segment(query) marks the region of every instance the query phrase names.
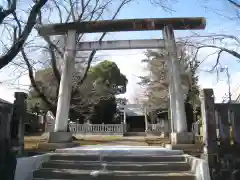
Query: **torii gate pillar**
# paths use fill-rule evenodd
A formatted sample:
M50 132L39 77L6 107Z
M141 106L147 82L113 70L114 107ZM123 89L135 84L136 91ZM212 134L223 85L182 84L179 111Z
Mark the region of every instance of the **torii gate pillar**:
M163 36L165 45L165 49L167 52L167 65L168 69L169 91L170 104L171 114L171 119L173 131L171 134L171 143L174 144L188 144L193 142L193 137L192 133L187 132L187 128L186 115L185 109L183 92L181 83L181 79L179 62L177 53L177 49L174 35L174 31L172 27L172 25L168 25L164 27L163 32Z

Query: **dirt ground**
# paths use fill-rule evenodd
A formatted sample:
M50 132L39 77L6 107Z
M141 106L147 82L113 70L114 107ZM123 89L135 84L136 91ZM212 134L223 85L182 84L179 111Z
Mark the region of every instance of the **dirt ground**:
M87 136L78 137L78 139L73 141L76 143L77 143L82 146L87 145L109 144L114 145L112 144L127 145L132 145L143 146L147 146L148 144L146 141L146 137L140 136L132 136L128 137L116 136L105 136L89 135L85 135ZM25 136L24 141L24 147L26 151L38 151L40 150L38 146L39 146L40 143L47 143L47 139L46 136L42 136L41 134L35 134L37 135Z

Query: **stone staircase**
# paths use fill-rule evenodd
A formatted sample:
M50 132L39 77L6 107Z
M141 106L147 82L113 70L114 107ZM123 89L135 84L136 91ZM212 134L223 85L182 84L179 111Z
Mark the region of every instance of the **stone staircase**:
M147 137L146 136L145 141L149 146L160 146L164 147L165 144L170 144L170 140L169 137Z
M78 180L76 179L84 180L90 180L94 179L103 180L131 180L135 179L140 180L195 180L195 176L191 171L190 163L188 164L185 156L182 151L172 150L168 150L157 147L144 147L132 148L120 147L113 149L107 151L108 147L102 147L102 150L96 149L90 149L73 150L73 148L68 150L55 153L51 155L49 161L43 163L41 168L37 170L33 173L33 180Z
M176 145L172 146L169 138L167 137L157 137L159 138L153 137L147 137L146 136L145 141L149 146L158 146L165 147L169 149L177 150L181 150L186 154L197 157L200 157L203 152L203 145L202 143L188 144L184 144Z

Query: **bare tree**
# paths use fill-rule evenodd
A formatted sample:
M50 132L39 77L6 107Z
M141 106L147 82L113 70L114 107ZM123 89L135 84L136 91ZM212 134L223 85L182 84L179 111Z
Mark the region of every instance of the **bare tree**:
M168 79L168 73L166 61L166 55L164 51L162 50L159 50L155 51L147 51L146 56L147 58L142 61L147 63L147 68L149 72L148 76L141 77L141 81L140 84L146 87L146 96L148 97L147 104L151 106L151 107L155 109L162 108L167 108L168 106L168 98L169 100L168 93L168 88L169 84ZM182 86L184 90L184 94L187 95L188 91L191 87L192 86L193 78L192 74L196 72L191 71L193 70L193 64L197 65L197 61L193 61L192 57L188 54L185 45L180 46L179 44L178 49L178 61L179 59L181 78L182 82Z
M29 5L30 11L27 12L28 16L26 21L24 23L20 22L20 17L24 14L22 6L20 2L16 0L10 0L6 1L2 1L0 7L0 21L2 32L2 34L10 36L8 37L2 38L1 42L2 46L1 50L2 50L1 56L0 59L0 69L1 69L10 63L18 54L29 36L36 23L36 20L39 13L43 7L47 2L47 0L42 0L36 1L32 4ZM30 2L25 2L25 6ZM25 11L28 8L24 7Z
M210 57L216 57L215 62L209 71L210 72L217 71L218 74L218 66L222 66L221 63L221 58L224 53L226 53L234 57L239 64L240 60L240 54L237 48L235 48L240 46L240 40L238 36L234 34L227 34L217 33L205 34L203 35L198 33L194 33L194 34L183 38L183 39L188 46L194 48L195 50L195 59L196 59L201 51L207 48L212 50L213 51L200 61L202 63L208 59ZM240 18L240 5L239 1L233 0L226 0L218 3L223 3L230 6L230 8L226 10L229 14L223 14L225 13L221 10L215 9L211 7L208 7L206 3L205 7L210 11L211 11L215 12L218 16L222 16L223 17L228 21L234 21L239 22ZM209 1L205 1L205 2L209 2L212 0L207 0ZM230 14L232 14L231 18Z
M234 0L227 0L229 3L238 8L240 8L240 3Z
M113 0L99 1L101 0L83 0L71 1L71 0L66 3L61 1L52 1L47 8L43 9L38 19L38 24L51 23L56 23L56 18L53 22L51 17L55 17L57 13L58 18L57 22L63 23L67 22L86 21L94 21L111 16L110 19L115 19L121 10L124 6L133 0L119 0L119 6L110 13L108 9L112 7ZM34 45L39 51L47 53L47 59L45 60L47 64L50 62L52 68L52 72L56 79L57 87L56 92L58 91L60 80L61 69L59 65L63 62L59 61L63 58L64 44L65 37L64 36L54 40L49 37L44 37L43 45L38 45L31 43L27 44L21 52L28 69L30 81L32 86L47 105L51 110L56 109L55 105L56 103L58 94L56 94L55 100L51 99L47 96L46 92L44 93L35 80L34 74L34 70L38 70L42 63L39 58L36 62L36 59L31 59L31 53L28 49L34 49ZM82 79L75 81L78 84L74 84L72 96L79 95L79 86L83 83L87 76L88 71L96 53L96 51L86 53L88 57L80 58L77 56L86 55L81 52L76 54L76 61L78 65L82 63L83 71L85 72L81 72L81 76L79 76L79 71L77 77ZM83 40L84 34L77 34L77 41L79 42ZM99 41L103 41L102 40L107 33L103 33L99 38ZM55 14L51 16L52 12L53 8Z
M116 18L122 9L128 4L135 1L133 0L120 0L116 1L110 0L89 0L63 1L53 0L49 2L47 7L42 10L39 16L38 21L39 24L52 23L78 22L85 21L96 21L102 19L108 19L112 20ZM57 87L56 92L58 92L59 85L60 81L61 70L61 66L63 56L65 36L62 36L54 39L49 37L40 38L36 35L25 45L21 52L22 54L22 58L27 66L28 72L32 87L36 90L40 97L52 111L56 108L55 104L56 104L58 94L56 93L55 99L48 97L47 93L42 90L42 89L36 81L34 76L34 72L39 69L46 64L50 64L52 68L52 72L56 79ZM74 102L74 99L80 99L77 97L79 94L79 89L83 84L86 78L90 67L96 53L96 50L83 54L83 52L77 52L75 60L76 60L76 66L79 65L82 67L82 72L80 72L81 76L79 76L79 72L76 71L78 80L73 84L72 99ZM77 42L80 42L88 38L87 34L77 34ZM47 54L47 58L42 56L40 58L36 58L36 53L40 53L43 54L43 52ZM106 34L106 32L104 32L98 36L98 40L102 41ZM41 39L37 43L36 39ZM115 5L118 3L118 6Z

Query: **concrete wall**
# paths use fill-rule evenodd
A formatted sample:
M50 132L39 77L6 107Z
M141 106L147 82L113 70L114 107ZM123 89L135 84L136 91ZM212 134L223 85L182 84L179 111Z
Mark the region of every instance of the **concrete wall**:
M15 173L15 177L14 180L32 180L33 176L33 172L41 167L42 163L49 160L51 154L50 153L48 154L40 155L28 157L18 158L17 161L17 165Z
M191 167L191 171L195 174L196 178L196 180L211 180L210 175L209 166L207 162L208 161L206 161L202 159L198 158L188 155L186 155L187 162L189 163Z

